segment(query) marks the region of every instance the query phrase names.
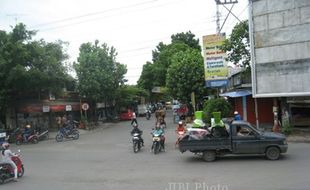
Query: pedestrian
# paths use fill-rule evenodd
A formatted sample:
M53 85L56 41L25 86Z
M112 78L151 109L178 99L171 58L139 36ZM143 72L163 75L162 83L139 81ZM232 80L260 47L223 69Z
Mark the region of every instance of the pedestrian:
M137 126L138 124L138 122L137 121L135 112L133 110L132 117L131 125L133 125L134 122Z
M240 115L237 110L236 112L235 110L234 115L234 120L238 121L241 120L242 120Z

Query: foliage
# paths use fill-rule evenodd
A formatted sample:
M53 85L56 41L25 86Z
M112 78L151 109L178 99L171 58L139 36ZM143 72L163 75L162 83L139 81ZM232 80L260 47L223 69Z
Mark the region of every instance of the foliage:
M289 122L288 118L287 120L283 120L282 131L284 134L289 135L293 132L293 125Z
M126 108L133 107L137 104L138 104L142 96L143 97L147 97L150 95L143 89L139 88L135 86L125 85L126 86L121 86L118 90L117 97L116 95L115 99L118 109L122 108Z
M190 48L183 52L179 52L174 55L172 59L172 63L168 69L167 74L167 86L174 98L179 100L183 102L190 102L190 94L195 91L197 95L202 94L204 87L204 74L203 59L199 50L194 49Z
M0 31L0 91L0 106L3 114L7 104L17 99L23 99L27 98L32 99L40 99L41 97L42 93L49 94L47 93L59 94L64 86L64 85L70 78L66 71L65 61L68 57L64 50L65 43L61 41L50 43L45 42L44 40L35 41L31 38L37 33L34 31L27 31L25 24L20 23L13 28L11 32Z
M138 81L138 86L139 86L150 91L153 87L158 86L162 87L166 85L166 80L167 70L171 64L173 55L177 53L186 51L188 48L192 48L200 50L199 40L194 39L195 35L190 32L180 33L171 36L172 43L167 45L161 42L156 46L156 49L152 51L153 58L152 59L152 63L148 61L143 68L142 73Z
M210 123L211 121L213 111L214 112L221 112L221 116L222 118L227 117L230 115L232 108L231 104L229 102L222 98L218 98L216 99L212 99L205 101L203 108L204 114L204 121L205 119L206 123Z
M228 39L226 39L221 49L227 52L228 52L228 60L236 65L239 65L245 67L249 67L250 65L250 47L249 36L248 21L244 21L239 23L234 27L230 36Z
M86 97L95 102L100 101L112 104L116 95L117 90L120 86L124 84L124 76L127 71L126 66L115 61L117 53L114 47L108 47L108 45L104 43L105 44L100 45L97 39L94 44L90 43L85 43L80 46L80 51L77 63L74 63L74 67L76 71L78 80L78 88L81 95Z

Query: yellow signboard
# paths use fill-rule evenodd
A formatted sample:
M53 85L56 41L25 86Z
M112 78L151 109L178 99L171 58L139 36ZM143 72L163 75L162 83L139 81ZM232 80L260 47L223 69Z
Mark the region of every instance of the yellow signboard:
M227 83L227 79L228 73L227 63L225 59L227 55L226 56L226 52L221 50L220 47L223 43L225 39L225 35L222 35L215 34L211 35L203 36L203 48L204 60L205 74L205 78L207 86L222 86ZM214 85L209 81L217 81L220 83L214 83Z

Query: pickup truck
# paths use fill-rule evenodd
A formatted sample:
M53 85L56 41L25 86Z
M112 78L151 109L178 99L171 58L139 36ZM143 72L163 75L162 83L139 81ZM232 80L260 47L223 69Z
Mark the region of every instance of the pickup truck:
M179 148L180 152L190 151L196 154L202 154L202 158L206 161L214 161L216 157L228 154L242 155L243 154L264 154L266 158L272 160L276 160L280 158L281 153L286 153L288 148L286 137L282 134L270 132L266 132L260 131L255 128L249 123L245 121L233 121L226 127L213 127L209 134L200 139L191 138L191 135L187 135L179 141Z

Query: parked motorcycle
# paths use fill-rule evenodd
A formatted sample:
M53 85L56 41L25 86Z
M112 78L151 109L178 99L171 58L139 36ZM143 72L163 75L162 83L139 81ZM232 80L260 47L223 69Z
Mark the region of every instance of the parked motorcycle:
M17 134L16 139L16 145L21 145L23 143L27 143L32 142L30 143L37 144L38 142L38 137L37 133L34 132L30 135L29 135L26 142L25 141L22 133Z
M79 131L77 129L73 128L71 130L65 129L67 128L62 127L58 132L55 138L57 142L59 142L63 141L64 138L68 139L72 139L75 140L79 139Z
M0 184L2 184L7 181L14 178L14 170L11 164L5 163L0 163ZM16 156L14 156L11 158L14 163L15 163L17 167L18 175L19 178L23 176L25 171L24 168L24 166L20 157L20 153Z
M133 148L135 154L136 152L137 154L138 150L139 152L142 146L141 138L141 134L137 133L135 133L131 136L133 136L132 138L133 144Z
M11 143L15 142L18 135L18 134L22 134L21 130L19 129L21 128L15 128L14 130L10 130L8 133L7 138L7 142Z
M156 154L162 151L163 150L164 150L163 144L163 140L164 136L163 138L162 134L154 132L152 134L153 137L152 138L153 141L152 146L152 150L154 154Z
M46 127L46 129L42 128L37 128L36 131L38 138L38 140L45 140L49 139L49 131Z

